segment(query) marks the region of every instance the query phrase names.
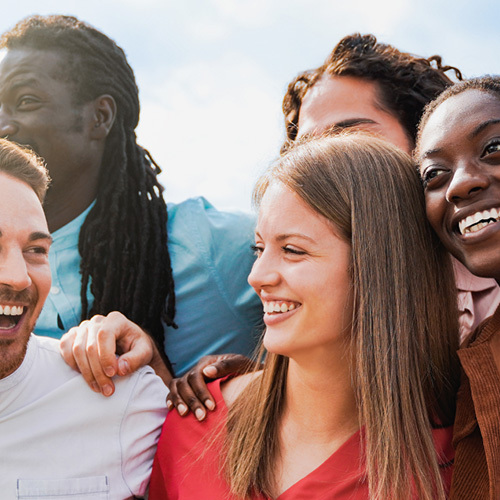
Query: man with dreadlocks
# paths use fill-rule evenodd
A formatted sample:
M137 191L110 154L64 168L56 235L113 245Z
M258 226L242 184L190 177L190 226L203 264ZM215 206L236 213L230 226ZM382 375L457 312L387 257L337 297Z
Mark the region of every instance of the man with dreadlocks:
M0 135L18 143L29 146L45 160L52 180L44 207L54 243L51 251L52 289L37 325L36 333L56 337L93 315L119 311L150 334L161 352L166 352L176 372L183 373L201 356L210 352L251 352L254 346L253 329L259 320L260 310L257 297L245 281L253 260L249 245L253 230L252 218L241 215L220 213L203 199L189 200L182 204L169 206L168 213L157 178L160 169L147 151L137 144L135 131L139 118L138 91L133 73L121 48L101 32L73 17L56 15L28 17L0 37Z

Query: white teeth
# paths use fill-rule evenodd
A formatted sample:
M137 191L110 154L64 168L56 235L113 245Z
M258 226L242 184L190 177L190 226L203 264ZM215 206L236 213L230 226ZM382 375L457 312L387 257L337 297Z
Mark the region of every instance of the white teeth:
M490 224L498 221L500 217L500 209L492 208L492 209L481 211L483 212L477 212L459 221L459 230L461 234L464 234L476 232Z
M11 306L5 305L7 306L1 306L0 304L0 314L4 315L17 316L22 314L25 307L21 306Z
M279 302L272 301L268 302L263 302L263 308L265 313L282 313L290 311L295 309L296 305L293 303Z

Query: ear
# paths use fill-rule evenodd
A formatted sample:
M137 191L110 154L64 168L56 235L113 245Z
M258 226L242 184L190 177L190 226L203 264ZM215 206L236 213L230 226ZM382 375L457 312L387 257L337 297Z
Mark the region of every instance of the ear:
M108 135L113 125L116 115L116 111L117 107L114 98L110 95L105 94L98 97L94 100L93 113L94 113L93 126L91 129L91 138L96 139L105 139Z

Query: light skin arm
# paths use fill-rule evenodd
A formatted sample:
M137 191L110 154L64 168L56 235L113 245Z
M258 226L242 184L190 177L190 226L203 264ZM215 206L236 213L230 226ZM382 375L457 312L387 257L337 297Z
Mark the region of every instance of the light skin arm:
M244 356L235 354L226 354L222 355L203 356L192 369L181 377L173 380L169 383L169 387L170 391L167 397L167 406L169 410L175 407L181 416L186 416L191 410L199 421L203 420L206 416L207 409L211 411L215 409L215 402L213 397L207 388L207 382L215 379L224 377L231 374L243 374L253 369L255 365L252 361Z
M172 377L152 339L137 325L118 312L112 312L105 316L97 315L70 330L62 337L60 345L61 354L68 365L81 372L85 380L95 392L100 392L107 397L114 393L114 385L111 378L115 375L123 376L131 373L148 363L167 386Z

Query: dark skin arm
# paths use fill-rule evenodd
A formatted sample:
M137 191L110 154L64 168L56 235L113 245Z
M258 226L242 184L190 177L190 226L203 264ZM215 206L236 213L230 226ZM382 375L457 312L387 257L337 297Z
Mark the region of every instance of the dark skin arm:
M170 411L175 407L181 416L186 416L191 410L195 415L200 422L206 417L207 409L211 411L215 409L215 402L212 395L207 388L207 382L233 374L242 374L252 370L256 366L250 359L242 355L232 354L226 354L222 355L211 355L202 357L195 366L188 372L179 378L171 380L169 384L170 393L167 397L167 406Z

